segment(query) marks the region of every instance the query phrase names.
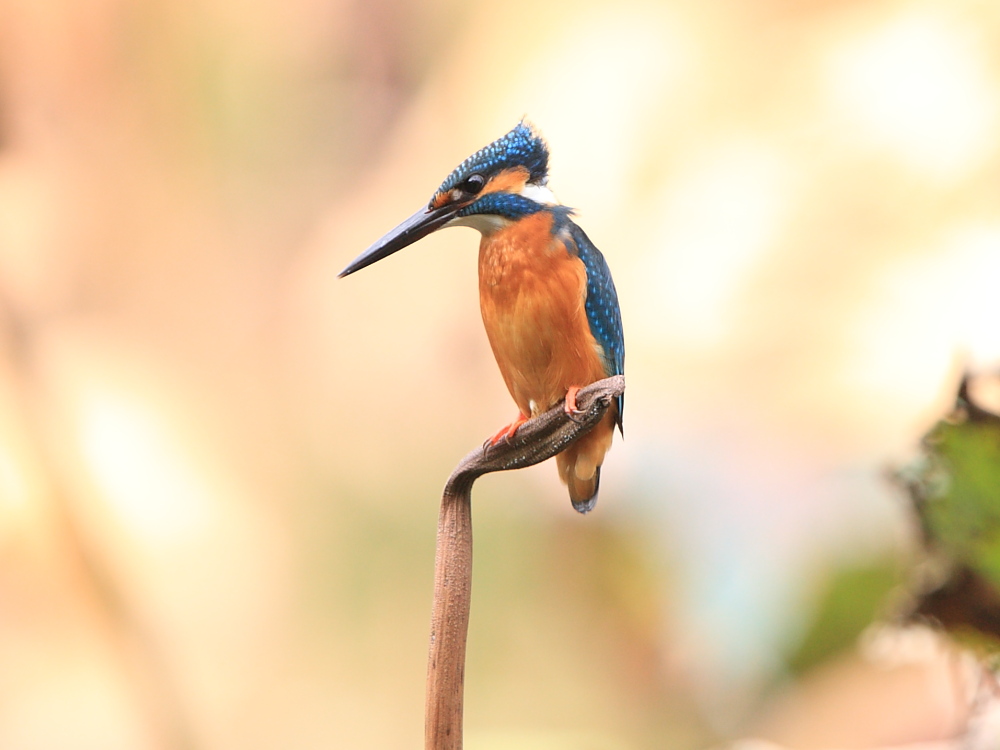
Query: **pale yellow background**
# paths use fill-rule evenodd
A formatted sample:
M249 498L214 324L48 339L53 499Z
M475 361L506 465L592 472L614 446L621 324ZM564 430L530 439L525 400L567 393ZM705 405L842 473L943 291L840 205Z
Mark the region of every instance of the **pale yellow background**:
M576 516L550 465L481 481L475 497L477 544L466 719L469 748L686 748L760 731L800 746L898 744L947 736L960 716L944 667L840 680L810 715L782 674L828 566L909 550L910 528L901 502L881 478L946 406L961 367L1000 362L1000 5L985 0L419 3L333 0L3 0L0 8L0 748L94 750L419 747L436 507L441 485L459 457L515 415L484 338L477 308L474 231L450 229L344 281L336 271L426 200L454 165L528 115L552 145L551 186L607 257L619 289L627 343L626 437L608 455L597 512Z

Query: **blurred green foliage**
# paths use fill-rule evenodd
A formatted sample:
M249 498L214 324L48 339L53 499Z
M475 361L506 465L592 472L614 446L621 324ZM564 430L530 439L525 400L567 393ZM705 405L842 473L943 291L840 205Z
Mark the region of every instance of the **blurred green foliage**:
M959 386L954 409L924 436L920 457L896 473L895 478L908 492L921 527L925 549L935 562L936 580L917 591L907 618L934 622L953 635L960 644L990 658L1000 653L1000 416L981 407L970 395L968 377ZM864 564L841 567L829 577L804 637L785 662L792 673L800 674L853 644L864 629L882 615L888 595L902 583L902 571L897 560L881 559Z
M943 421L938 424L926 439L928 458L921 480L924 484L921 507L921 513L930 541L954 561L966 564L984 576L995 585L1000 586L1000 424Z
M901 571L897 560L881 558L868 563L845 566L833 571L825 585L812 619L803 637L785 662L793 674L802 674L837 653L852 646L860 634L881 614L887 594L901 583Z
M949 416L935 425L923 440L923 456L898 474L898 478L908 490L921 524L927 549L946 569L946 577L936 586L919 594L912 616L931 619L956 636L960 643L981 653L995 654L1000 652L1000 417L977 404L969 394L969 379L965 378L960 385L955 408Z

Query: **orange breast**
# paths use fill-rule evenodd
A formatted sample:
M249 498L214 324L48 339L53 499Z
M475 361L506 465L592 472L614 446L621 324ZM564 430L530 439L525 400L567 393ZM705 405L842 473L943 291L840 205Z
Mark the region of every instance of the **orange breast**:
M582 262L567 251L563 242L552 236L552 217L548 212L540 211L482 239L479 257L480 302L485 329L506 385L523 414L536 415L562 400L570 386L583 386L605 377L598 346L590 330L585 311L586 273Z

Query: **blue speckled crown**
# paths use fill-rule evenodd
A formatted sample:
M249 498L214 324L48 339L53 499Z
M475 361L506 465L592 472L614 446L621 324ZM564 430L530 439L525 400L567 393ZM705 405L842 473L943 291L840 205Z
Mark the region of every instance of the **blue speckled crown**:
M437 192L441 193L450 190L465 180L471 174L478 173L488 177L504 169L520 166L526 168L529 173L529 182L536 184L544 184L547 176L549 150L543 139L534 130L531 125L522 120L517 126L505 135L473 154L460 164L443 182Z

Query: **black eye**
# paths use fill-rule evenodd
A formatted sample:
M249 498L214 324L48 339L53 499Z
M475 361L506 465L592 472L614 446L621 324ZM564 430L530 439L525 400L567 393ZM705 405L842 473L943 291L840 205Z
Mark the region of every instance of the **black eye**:
M481 174L471 174L468 178L458 185L458 189L465 193L473 195L478 194L484 187L486 180Z

